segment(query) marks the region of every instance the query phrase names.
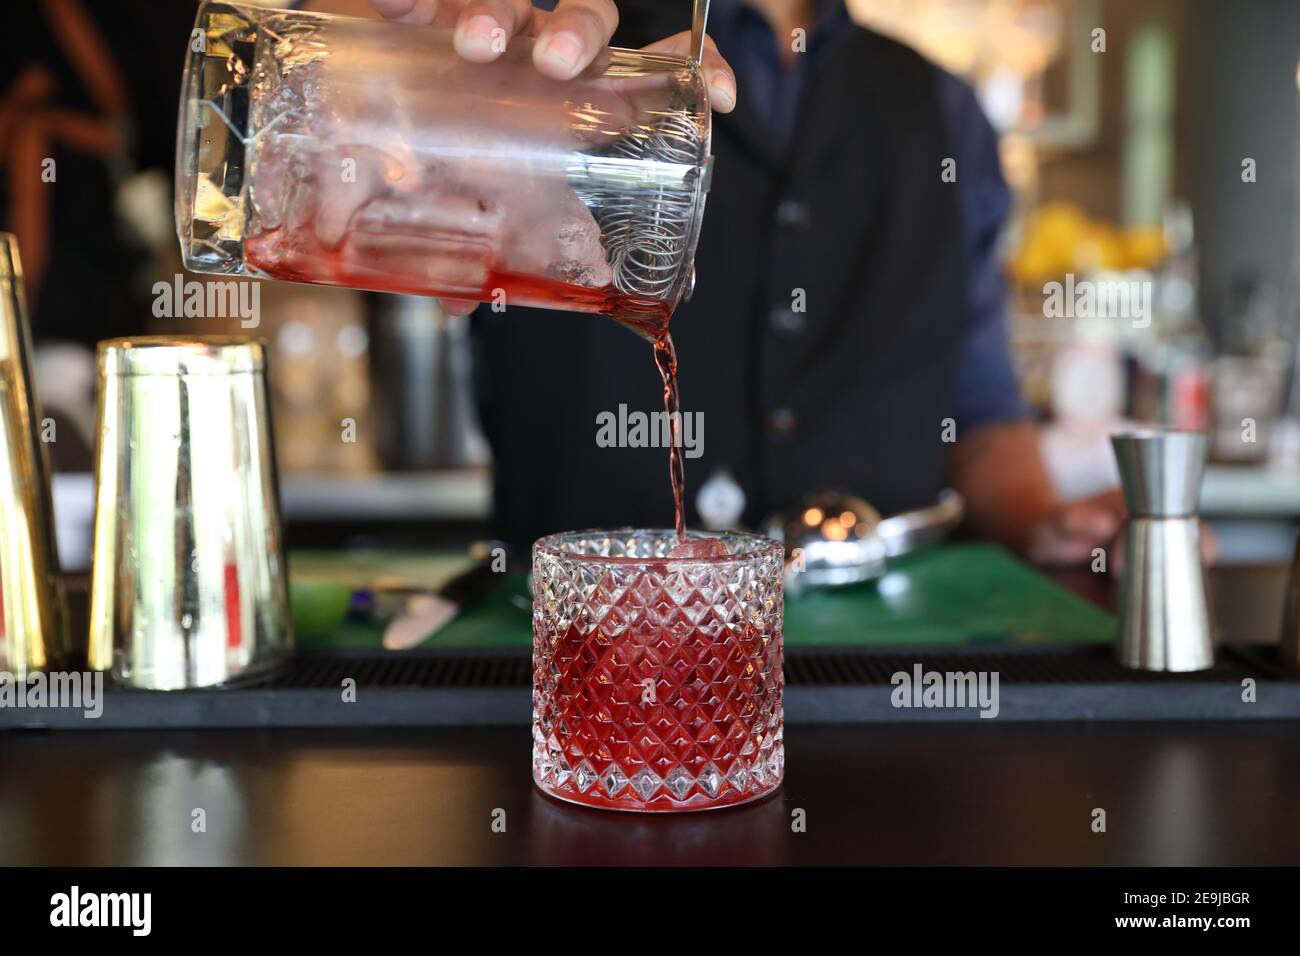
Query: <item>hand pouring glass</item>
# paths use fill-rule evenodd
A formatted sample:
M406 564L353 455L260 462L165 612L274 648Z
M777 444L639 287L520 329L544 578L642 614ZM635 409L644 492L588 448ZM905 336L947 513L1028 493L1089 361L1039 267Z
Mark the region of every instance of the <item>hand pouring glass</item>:
M177 227L186 266L196 272L238 274L387 291L577 310L612 316L654 340L693 280L692 264L709 178L710 113L703 75L691 60L609 48L578 79L551 81L532 67L531 40L517 37L495 63L470 63L455 55L449 30L207 1L200 7L188 54L180 109L176 175Z

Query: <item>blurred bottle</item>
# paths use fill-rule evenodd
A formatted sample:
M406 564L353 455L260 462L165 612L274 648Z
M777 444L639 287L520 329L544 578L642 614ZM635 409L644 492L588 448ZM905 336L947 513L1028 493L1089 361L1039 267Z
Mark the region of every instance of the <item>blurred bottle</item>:
M272 348L270 382L273 392L278 460L282 474L365 474L375 470L374 437L371 421L370 381L367 364L368 339L364 303L361 294L346 290L272 282L262 283L262 323L259 332L269 340Z
M1283 410L1274 433L1271 452L1271 462L1278 469L1291 472L1300 472L1300 278L1293 277L1284 310L1283 340L1290 343L1287 356L1289 360L1288 382L1284 389Z
M1260 464L1268 461L1272 439L1282 408L1284 383L1292 347L1281 337L1281 310L1279 300L1270 287L1253 276L1243 275L1236 280L1217 327L1219 353L1212 364L1211 413L1211 454L1215 461L1237 464Z
M394 470L415 470L465 467L486 464L488 457L487 447L473 411L468 317L447 316L437 299L406 295L375 294L369 297L368 319L373 420L376 434L376 453L383 467Z
M1193 213L1187 200L1175 199L1166 206L1162 224L1167 255L1157 275L1156 296L1156 321L1160 334L1160 368L1163 385L1159 419L1174 428L1195 431L1206 429L1209 416L1209 365L1211 350L1200 314L1198 290L1198 266Z
M1052 423L1043 432L1044 460L1058 494L1067 499L1084 497L1116 485L1117 478L1108 438L1121 421L1126 395L1124 361L1114 320L1106 318L1073 319L1067 339L1057 349L1051 360L1050 385Z
M1192 213L1187 201L1175 199L1166 206L1160 228L1162 250L1153 272L1153 313L1151 327L1131 340L1129 417L1134 420L1161 424L1178 429L1197 431L1206 429L1209 419L1209 384L1212 350L1201 319L1198 291L1197 254Z

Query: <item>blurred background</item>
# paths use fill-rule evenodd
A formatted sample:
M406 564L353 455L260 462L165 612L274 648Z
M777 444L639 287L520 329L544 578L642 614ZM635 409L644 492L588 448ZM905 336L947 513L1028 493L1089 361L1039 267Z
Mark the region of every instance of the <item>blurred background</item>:
M1115 483L1106 434L1124 420L1156 421L1211 431L1213 452L1202 505L1221 537L1221 562L1275 562L1289 557L1300 512L1300 385L1296 376L1300 291L1297 251L1297 124L1300 119L1300 4L1281 0L849 0L855 19L913 46L972 83L997 131L1017 209L1004 240L1016 361L1024 390L1047 427L1048 467L1066 497L1084 496ZM239 321L158 317L154 285L181 272L172 221L171 173L178 80L195 5L187 0L16 0L7 4L0 39L0 227L19 235L37 348L37 388L59 431L53 446L58 517L65 563L75 569L88 556L96 340L138 332L239 332ZM447 318L431 300L261 282L259 333L270 342L279 462L290 546L453 545L484 536L490 501L490 455L474 418L469 320ZM1095 284L1145 282L1153 292L1150 329L1111 319L1046 318L1045 285L1069 275ZM40 187L26 171L41 167Z

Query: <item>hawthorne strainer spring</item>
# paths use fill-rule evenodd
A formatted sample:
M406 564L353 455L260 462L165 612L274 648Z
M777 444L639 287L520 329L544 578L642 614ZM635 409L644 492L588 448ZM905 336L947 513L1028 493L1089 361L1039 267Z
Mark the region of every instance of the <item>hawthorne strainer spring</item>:
M615 287L628 295L657 299L668 296L679 279L684 257L691 246L707 182L697 191L693 182L679 183L668 177L669 184L661 182L642 190L579 185L578 195L590 209L598 225ZM682 109L653 114L646 125L624 135L608 148L608 156L658 169L688 170L687 177L707 177L710 169L705 133L693 117Z

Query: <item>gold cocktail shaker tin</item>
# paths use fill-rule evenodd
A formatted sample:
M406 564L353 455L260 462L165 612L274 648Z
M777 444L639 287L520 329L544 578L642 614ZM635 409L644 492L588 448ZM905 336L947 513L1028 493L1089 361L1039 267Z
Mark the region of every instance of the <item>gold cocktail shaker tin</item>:
M26 316L21 264L15 236L0 232L0 671L22 681L34 672L58 670L68 666L71 649L63 587L59 571L53 525L49 471L45 445L41 438L42 420L32 387L30 333Z
M263 676L284 662L292 647L287 580L262 343L242 337L144 337L104 341L99 346L99 419L96 458L96 497L89 641L89 665L131 688L169 690L213 686Z

